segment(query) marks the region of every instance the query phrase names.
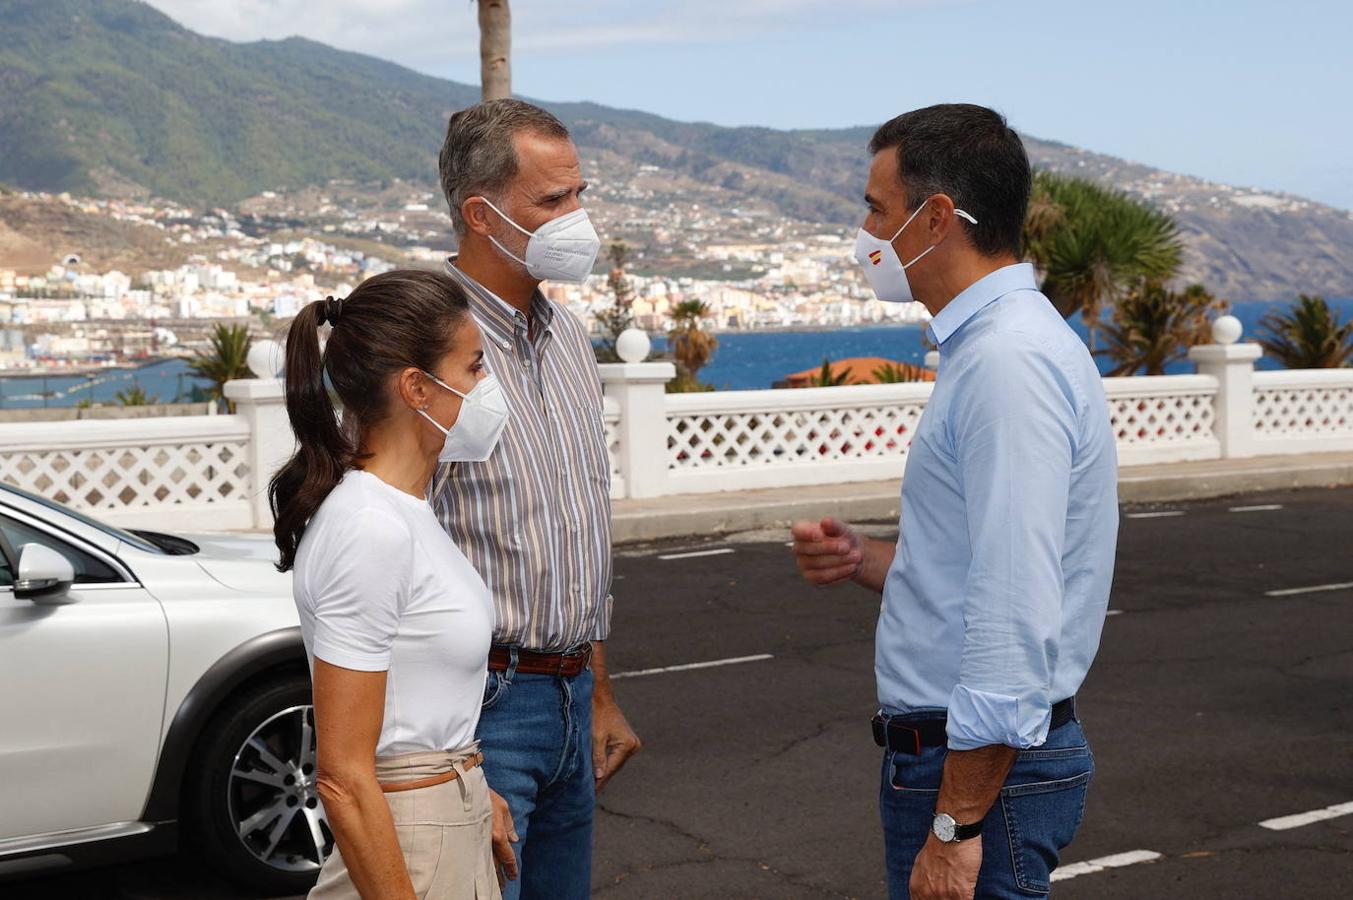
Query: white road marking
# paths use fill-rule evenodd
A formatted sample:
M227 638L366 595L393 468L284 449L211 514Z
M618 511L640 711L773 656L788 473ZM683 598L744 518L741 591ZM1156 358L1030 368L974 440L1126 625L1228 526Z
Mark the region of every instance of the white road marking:
M613 679L627 678L716 667L773 659L773 654L760 654L757 655L680 665L618 673L609 676Z
M1143 850L1135 850L1075 863L1059 867L1051 875L1051 881L1067 880L1082 875L1097 873L1109 868L1116 868L1141 863L1154 861L1161 858L1161 854L1153 851Z
M666 561L731 554L735 553L735 550L731 548L721 548L717 549L691 552L659 555L658 559Z
M1260 821L1259 826L1272 830L1279 831L1303 826L1346 815L1353 814L1353 802L1331 805L1322 809Z
M1148 519L1185 516L1185 511L1174 510L1172 511L1160 511L1154 512L1132 513L1127 514L1126 518L1133 519Z
M1260 505L1233 507L1229 509L1229 512L1236 513L1241 513L1280 510L1285 507L1281 504L1268 504L1266 505Z
M1296 588L1267 591L1264 596L1274 597L1291 596L1310 593L1334 591L1353 589L1353 582L1337 583Z

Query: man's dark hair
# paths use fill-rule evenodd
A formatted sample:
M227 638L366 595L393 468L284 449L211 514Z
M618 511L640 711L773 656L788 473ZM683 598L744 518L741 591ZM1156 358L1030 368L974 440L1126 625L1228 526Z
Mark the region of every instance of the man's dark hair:
M1006 252L1019 256L1032 179L1028 158L1021 140L999 112L973 104L942 104L908 112L885 123L874 134L868 147L871 154L896 147L899 177L906 188L908 208L913 210L934 194L944 193L977 220L977 225L962 221L972 242L981 253L991 256Z
M448 203L453 226L458 236L466 232L461 210L464 200L476 195L498 194L516 173L518 164L512 138L518 131L532 131L549 136L567 139L570 133L559 119L544 109L520 100L508 98L488 101L461 110L450 116L446 136L439 157L440 181Z

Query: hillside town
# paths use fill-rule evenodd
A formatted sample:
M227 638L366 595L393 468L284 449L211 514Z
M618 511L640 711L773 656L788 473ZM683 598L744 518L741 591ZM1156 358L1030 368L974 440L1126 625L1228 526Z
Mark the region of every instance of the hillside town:
M121 364L135 359L190 353L212 321L253 320L260 330L274 329L308 303L331 294L342 298L366 277L400 266L442 266L453 239L432 192L400 184L363 209L356 186L339 186L345 198L313 190L292 195L267 191L236 209L193 210L173 203L78 198L65 194L22 193L20 200L115 224L142 237L152 228L166 252L183 260L171 267L100 268L75 238L52 253L60 259L45 268L8 266L0 257L0 368L34 370ZM654 194L628 183L611 191L599 187L591 208L602 236L625 242L632 262L626 273L633 292L632 315L637 326L656 333L667 330L670 310L687 299L705 302L713 330L828 328L923 321L927 314L919 304L885 305L872 298L851 257L851 234L761 213L690 203L653 209ZM606 277L598 273L583 285L547 284L544 289L597 333L599 314L615 302Z

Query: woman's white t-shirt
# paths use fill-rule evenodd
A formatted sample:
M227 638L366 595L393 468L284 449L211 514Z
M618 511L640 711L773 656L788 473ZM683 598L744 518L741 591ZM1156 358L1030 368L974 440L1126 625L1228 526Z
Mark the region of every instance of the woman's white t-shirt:
M330 493L311 520L298 547L294 569L294 595L312 674L316 658L348 670L388 671L383 724L376 754L381 756L424 750L460 749L474 740L485 685L493 622L492 598L483 580L440 525L428 503L390 485L370 473L352 469Z

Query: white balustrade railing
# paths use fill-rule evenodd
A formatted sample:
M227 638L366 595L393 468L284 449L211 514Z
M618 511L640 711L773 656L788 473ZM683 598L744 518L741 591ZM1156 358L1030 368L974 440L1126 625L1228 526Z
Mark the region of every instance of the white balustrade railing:
M626 497L625 478L621 468L620 439L621 409L614 397L603 397L603 412L604 430L608 453L611 464L611 487L610 494L613 499Z
M1203 375L1106 378L1104 384L1117 443L1120 464L1127 465L1218 458L1221 454L1220 444L1214 430L1216 400L1220 387L1217 377Z
M669 493L695 493L766 487L848 482L896 477L902 470L910 442L933 387L931 383L900 384L827 388L675 394L666 396L666 455Z
M602 413L611 466L613 499L901 478L910 443L935 385L919 383L784 390L665 394L665 384L675 375L671 363L627 363L600 367L605 394ZM266 500L267 478L293 450L279 381L268 379L231 382L225 392L238 406L238 415L50 423L0 424L0 479L121 524L189 530L271 526ZM1353 370L1254 372L1259 347L1249 344L1213 344L1191 350L1200 375L1105 378L1105 390L1122 465L1353 449Z
M1254 373L1253 427L1255 443L1260 453L1315 452L1353 448L1353 369L1262 371Z
M0 480L128 527L222 530L253 527L255 519L249 498L255 483L249 460L252 431L242 416L189 416L185 417L0 424Z

